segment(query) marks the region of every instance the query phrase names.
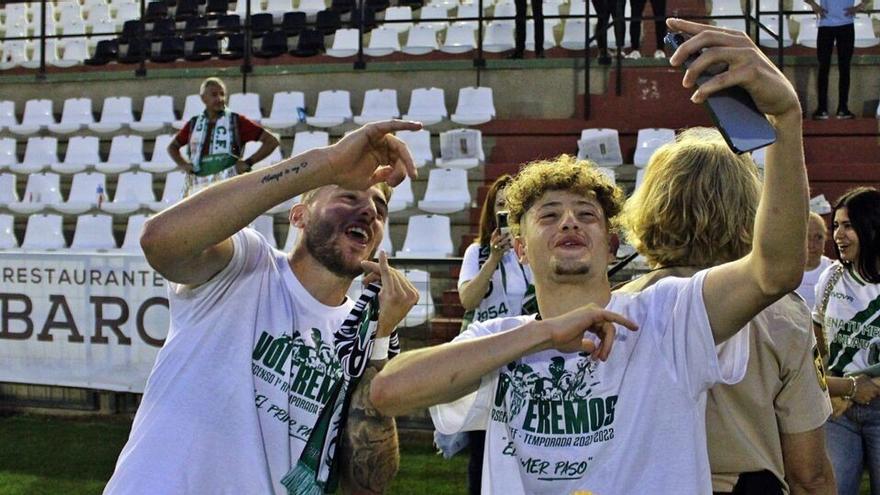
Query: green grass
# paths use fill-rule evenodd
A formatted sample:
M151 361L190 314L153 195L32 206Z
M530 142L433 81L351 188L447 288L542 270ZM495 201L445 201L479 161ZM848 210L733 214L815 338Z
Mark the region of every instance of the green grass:
M25 415L0 417L0 495L80 495L99 494L112 473L117 457L128 436L131 422L110 419L64 419ZM401 447L401 469L390 490L390 494L461 494L466 492L466 472L467 456L461 454L448 461L436 455L428 440L407 440Z

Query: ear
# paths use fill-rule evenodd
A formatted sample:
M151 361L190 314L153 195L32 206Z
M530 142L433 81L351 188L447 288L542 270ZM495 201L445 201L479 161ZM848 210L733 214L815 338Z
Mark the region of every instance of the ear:
M309 214L307 206L302 203L297 203L289 210L289 222L292 227L300 228L300 229L304 228L307 222Z
M524 265L528 265L528 260L526 256L526 246L522 236L517 235L514 239L513 247L516 254L518 260L520 264Z

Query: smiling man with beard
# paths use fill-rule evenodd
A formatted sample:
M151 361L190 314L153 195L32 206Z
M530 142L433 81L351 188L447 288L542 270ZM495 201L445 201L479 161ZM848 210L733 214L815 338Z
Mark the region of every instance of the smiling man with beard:
M324 434L318 416L334 400L335 386L343 375L335 333L358 309L346 295L353 278L367 270L367 280L381 280L376 340L368 365L353 393L338 451L340 483L345 493L382 493L394 475L398 465L397 440L393 418L377 413L368 400L369 383L387 359L389 335L418 299L418 292L399 271L390 268L384 251L377 262L370 261L382 239L391 187L416 172L408 149L392 132L419 129L417 122L389 121L366 125L329 147L314 149L263 170L217 183L148 220L140 240L149 264L169 280L170 326L167 340L154 365L128 441L119 458L105 494L276 494L301 493L290 477L309 455L314 431L319 439ZM290 209L291 227L303 230L297 245L289 255L276 250L247 225L270 208L302 193L304 201Z

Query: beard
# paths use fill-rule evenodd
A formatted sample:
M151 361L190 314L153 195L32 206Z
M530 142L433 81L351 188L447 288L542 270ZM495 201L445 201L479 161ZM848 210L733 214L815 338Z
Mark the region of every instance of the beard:
M306 251L328 270L337 275L352 278L352 279L363 273L363 269L360 264L360 260L349 262L339 245L333 241L336 236L336 224L328 220L323 219L309 224L304 231ZM369 258L375 253L371 252Z
M555 275L567 276L570 275L584 275L589 274L590 270L589 264L581 261L562 261L556 260L553 264L552 268Z

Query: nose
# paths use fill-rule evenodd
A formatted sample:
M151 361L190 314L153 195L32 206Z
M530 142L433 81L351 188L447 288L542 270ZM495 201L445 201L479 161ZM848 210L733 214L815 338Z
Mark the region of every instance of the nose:
M572 229L575 230L579 229L579 228L575 212L571 209L565 209L562 214L560 220L560 227L564 230Z
M364 217L368 223L371 222L378 217L378 212L376 207L374 203L370 197L362 197L358 204L358 214Z

